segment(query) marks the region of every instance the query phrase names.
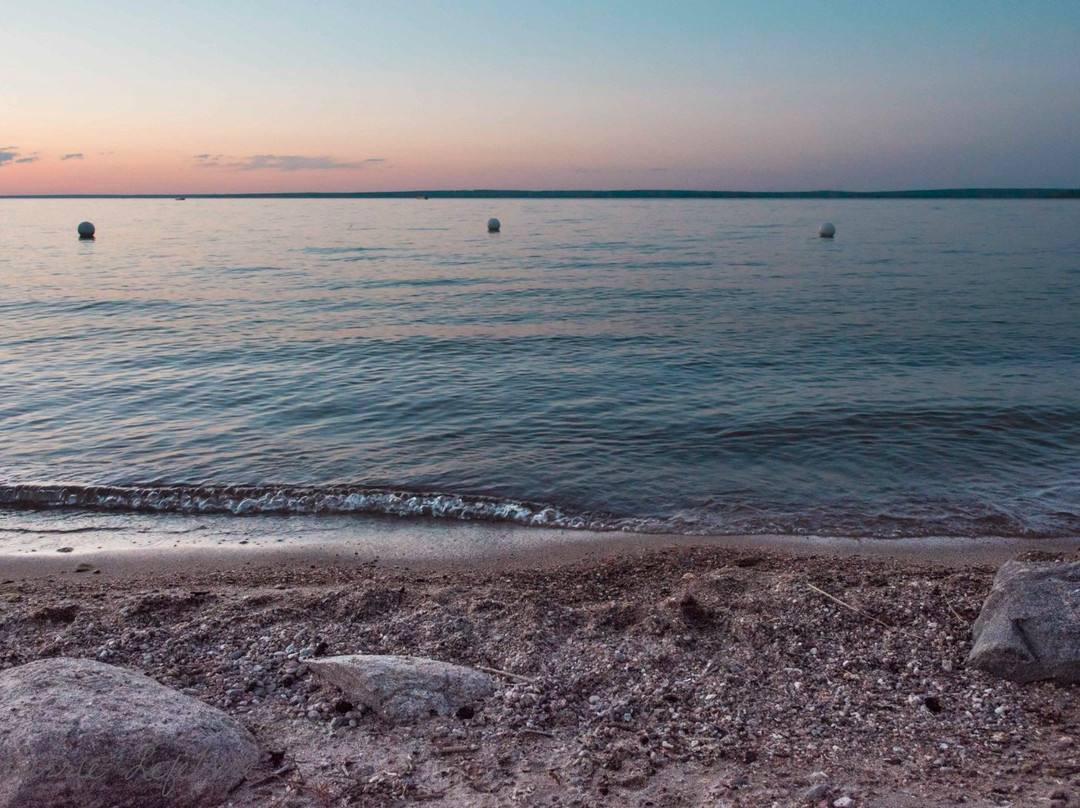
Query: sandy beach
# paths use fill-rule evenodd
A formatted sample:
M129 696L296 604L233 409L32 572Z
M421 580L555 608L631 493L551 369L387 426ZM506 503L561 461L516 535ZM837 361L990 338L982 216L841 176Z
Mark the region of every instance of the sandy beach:
M226 711L253 732L263 760L229 799L233 806L444 805L840 806L1067 805L1080 798L1080 719L1072 690L1047 683L1016 685L965 668L971 629L999 562L1026 549L1071 550L1078 542L908 543L758 539L707 540L620 536L598 543L566 543L547 553L540 546L486 559L429 556L379 561L347 546L6 556L0 563L0 668L54 656L88 657L136 670ZM474 716L391 727L309 674L306 659L346 653L410 654L485 669L498 689Z

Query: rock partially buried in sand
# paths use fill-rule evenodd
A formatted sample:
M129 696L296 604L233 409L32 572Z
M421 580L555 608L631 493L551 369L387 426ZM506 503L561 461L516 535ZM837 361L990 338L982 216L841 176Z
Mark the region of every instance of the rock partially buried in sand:
M307 661L307 666L319 678L340 688L348 698L371 708L383 719L391 723L406 723L433 716L471 717L481 701L495 691L490 677L474 669L425 658L379 655L345 655Z
M999 570L979 616L973 627L974 646L967 660L968 664L992 674L1018 682L1052 679L1060 683L1080 682L1080 561L1075 557L1051 559L1030 556L1006 562Z
M163 686L144 675L90 660L60 658L35 661L0 673L0 808L67 808L200 808L218 805L259 759L258 747L249 732L219 710Z

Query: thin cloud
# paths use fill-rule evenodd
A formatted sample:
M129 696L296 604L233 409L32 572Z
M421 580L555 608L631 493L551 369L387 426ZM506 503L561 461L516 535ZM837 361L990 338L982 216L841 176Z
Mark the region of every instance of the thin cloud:
M39 156L34 155L16 159L14 163L21 164L27 164L36 162L39 160Z
M385 162L385 158L372 158L362 161L343 161L327 156L282 155L268 154L256 155L245 158L235 158L224 155L212 155L207 153L193 156L197 166L205 168L215 168L244 171L273 170L285 172L319 170L361 169L368 163Z
M79 160L83 159L83 153L70 153L62 156L60 160L65 161L75 159Z
M9 146L0 148L0 167L4 166L15 161L19 155L18 147L14 146Z
M240 165L241 170L262 170L266 169L279 170L287 172L305 170L357 169L363 166L363 162L349 162L339 161L326 156L278 155L255 155Z

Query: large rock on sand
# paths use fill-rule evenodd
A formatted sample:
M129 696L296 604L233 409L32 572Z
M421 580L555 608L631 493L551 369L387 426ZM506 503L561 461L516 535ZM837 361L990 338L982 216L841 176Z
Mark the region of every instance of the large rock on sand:
M369 707L389 723L405 723L432 716L447 716L470 717L480 701L495 691L490 678L477 670L424 658L378 655L346 655L306 661L307 666L319 678L340 688L348 698Z
M974 646L968 657L969 665L1010 680L1021 682L1049 679L1065 684L1080 681L1080 560L1046 560L1033 553L1035 560L1018 559L1007 562L1000 568L980 614L973 627Z
M221 711L161 685L146 676L91 660L59 658L36 661L0 673L0 808L192 808L218 805L260 758L252 735Z

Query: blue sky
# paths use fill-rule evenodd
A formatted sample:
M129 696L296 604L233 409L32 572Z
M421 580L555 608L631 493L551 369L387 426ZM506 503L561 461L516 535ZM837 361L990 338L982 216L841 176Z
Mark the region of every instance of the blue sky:
M978 186L1080 187L1080 4L1074 2L742 3L608 3L378 2L46 2L4 9L0 74L0 193L369 190L421 188L526 188L873 189Z

